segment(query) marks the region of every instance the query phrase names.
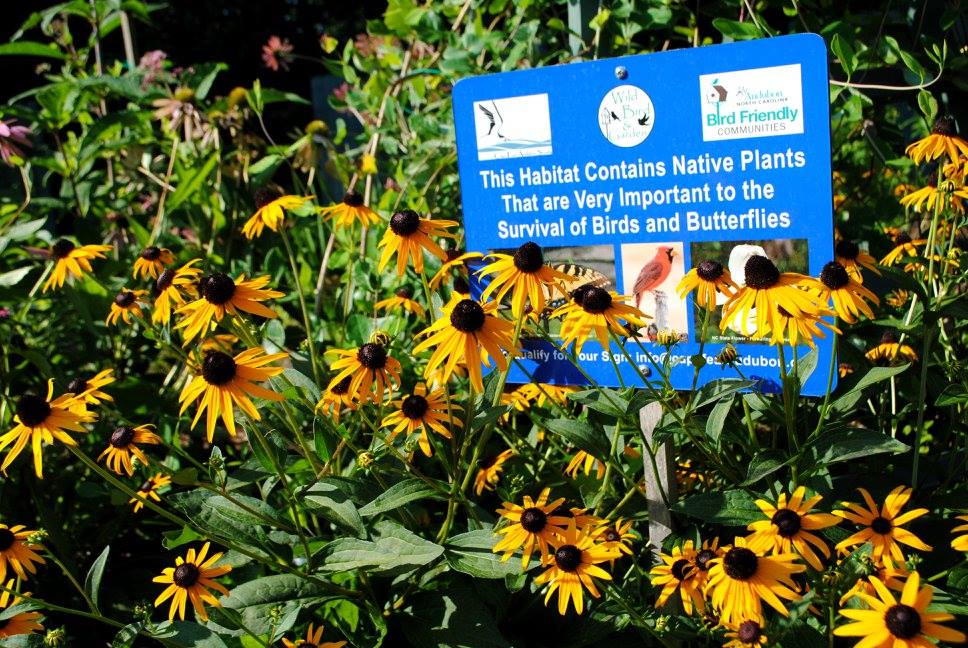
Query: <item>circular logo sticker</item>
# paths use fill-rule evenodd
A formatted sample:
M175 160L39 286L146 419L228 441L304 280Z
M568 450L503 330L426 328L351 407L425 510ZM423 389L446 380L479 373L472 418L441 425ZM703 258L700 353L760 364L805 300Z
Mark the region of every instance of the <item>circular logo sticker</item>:
M638 87L631 85L621 85L610 90L602 99L598 114L598 122L602 133L608 141L617 146L626 148L638 145L648 137L653 128L655 117L653 104L648 94Z

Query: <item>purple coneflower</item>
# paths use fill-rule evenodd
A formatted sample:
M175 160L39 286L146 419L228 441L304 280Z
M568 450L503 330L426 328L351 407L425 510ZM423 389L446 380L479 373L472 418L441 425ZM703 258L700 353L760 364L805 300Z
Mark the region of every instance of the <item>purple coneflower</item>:
M30 128L22 125L15 125L15 120L11 120L7 123L0 119L0 157L7 164L12 166L11 157L16 156L22 158L26 155L23 152L17 145L29 147L32 146L28 138L31 133Z

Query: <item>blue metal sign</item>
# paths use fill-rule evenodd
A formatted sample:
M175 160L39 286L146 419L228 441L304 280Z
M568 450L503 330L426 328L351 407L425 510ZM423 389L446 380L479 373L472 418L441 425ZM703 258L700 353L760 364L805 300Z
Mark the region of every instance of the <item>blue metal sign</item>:
M827 52L819 35L799 35L509 72L461 80L454 88L453 101L467 249L505 252L531 240L544 247L546 262L609 285L654 319L625 345L632 362L651 369L649 355L661 361L666 351L653 341L657 331L674 331L683 341L671 349L673 388L690 389L703 317L690 298L680 299L674 288L687 271L702 260L716 260L740 274L749 254L765 254L783 271L817 274L833 253ZM720 308L708 322L700 382L737 375L713 360L728 342L738 348L740 372L767 387L780 383L777 348L741 335L742 325L719 327ZM508 382L587 383L581 373L546 341L530 339L524 341L524 355ZM616 363L625 385L641 384L637 370L615 344L609 352L590 339L579 355L583 370L599 384L617 386ZM828 373L819 369L806 381L804 395L825 393ZM830 336L818 341L820 367L828 366L833 344Z

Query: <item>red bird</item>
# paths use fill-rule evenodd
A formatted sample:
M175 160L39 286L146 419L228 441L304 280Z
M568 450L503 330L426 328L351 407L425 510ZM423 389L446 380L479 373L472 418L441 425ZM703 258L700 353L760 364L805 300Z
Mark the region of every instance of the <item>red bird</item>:
M672 247L660 246L654 258L643 266L638 275L633 288L633 293L635 297L635 307L638 308L644 294L648 291L656 289L670 274L672 262L675 255Z

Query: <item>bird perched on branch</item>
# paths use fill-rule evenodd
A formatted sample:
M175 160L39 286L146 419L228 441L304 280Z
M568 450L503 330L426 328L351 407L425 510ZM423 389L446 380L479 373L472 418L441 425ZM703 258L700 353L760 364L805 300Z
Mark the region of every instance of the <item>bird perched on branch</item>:
M672 261L675 256L673 248L665 246L660 246L652 260L646 263L640 271L633 286L633 293L635 297L635 307L638 309L645 293L654 290L663 283L671 271Z

